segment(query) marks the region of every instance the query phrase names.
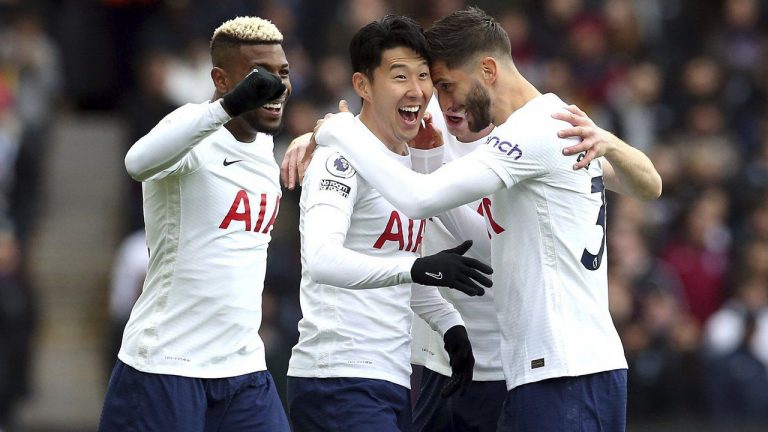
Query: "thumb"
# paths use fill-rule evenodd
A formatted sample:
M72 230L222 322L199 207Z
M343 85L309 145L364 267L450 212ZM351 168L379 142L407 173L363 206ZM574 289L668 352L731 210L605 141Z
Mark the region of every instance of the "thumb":
M471 240L467 240L458 246L454 248L446 250L445 252L453 254L463 255L465 253L469 250L473 243L473 241Z
M338 107L340 112L349 112L349 109L347 101L342 99L342 100L339 101Z

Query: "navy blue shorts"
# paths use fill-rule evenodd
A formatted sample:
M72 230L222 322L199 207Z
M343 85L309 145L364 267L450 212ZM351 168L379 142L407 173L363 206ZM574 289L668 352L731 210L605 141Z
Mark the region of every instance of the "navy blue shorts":
M262 371L229 378L205 379L140 372L118 360L113 370L106 396L98 430L100 432L158 432L179 431L192 432L241 431L286 432L290 431L285 413L269 372Z
M457 392L447 398L443 398L439 393L450 378L424 367L421 378L420 391L414 408L413 419L413 432L495 432L505 398L507 393L505 381L473 381L462 396Z
M346 432L403 432L411 430L411 415L410 392L407 388L384 380L360 378L302 378L288 376L287 381L288 412L293 432L319 432L323 431Z
M559 432L590 432L594 431L623 432L626 427L627 375L626 369L610 371L575 377L560 377L522 385L510 390L507 394L499 424L498 432L516 431Z

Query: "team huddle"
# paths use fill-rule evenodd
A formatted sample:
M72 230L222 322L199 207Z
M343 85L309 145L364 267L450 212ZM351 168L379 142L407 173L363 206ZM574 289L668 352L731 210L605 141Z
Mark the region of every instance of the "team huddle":
M445 16L425 31L409 17L388 15L361 28L350 41L351 84L363 103L359 114L342 111L319 121L314 133L295 139L283 161L284 181L290 189L300 180L301 271L299 339L289 360L286 414L266 366L263 343L258 335L268 245L281 200L280 169L274 157L272 136L278 133L291 87L281 32L267 20L245 16L225 22L212 34L211 47L215 92L211 102L185 105L170 114L130 148L125 161L129 174L143 185L145 222L150 262L145 285L127 324L102 411L99 431L622 431L626 422L626 359L608 310L605 189L646 200L660 196L661 180L649 159L552 94L542 94L515 69L507 34L493 18L473 7ZM411 364L423 366L417 401L411 402Z

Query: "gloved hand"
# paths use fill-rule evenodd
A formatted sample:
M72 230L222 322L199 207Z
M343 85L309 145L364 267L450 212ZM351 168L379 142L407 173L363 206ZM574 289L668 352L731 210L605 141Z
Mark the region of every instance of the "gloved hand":
M227 112L231 117L235 117L243 113L254 109L260 107L266 103L279 97L286 89L285 85L281 82L280 78L264 69L255 68L240 82L230 92L223 96L223 106Z
M461 291L470 296L483 295L485 291L481 285L488 287L492 287L492 281L482 273L490 274L494 273L491 267L475 259L463 256L473 243L470 239L455 248L444 250L436 254L416 259L411 269L412 280L417 283L429 286L441 286L453 288Z
M448 382L441 391L441 396L447 398L458 390L463 394L471 383L473 379L473 370L475 362L471 345L465 326L457 325L448 330L444 336L444 346L449 356L449 361L452 371L452 376Z

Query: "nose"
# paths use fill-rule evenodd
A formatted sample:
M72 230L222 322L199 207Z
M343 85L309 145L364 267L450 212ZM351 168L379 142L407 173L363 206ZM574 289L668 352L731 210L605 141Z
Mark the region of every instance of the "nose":
M424 92L420 84L421 84L417 77L408 80L407 86L408 85L406 93L406 97L424 97Z
M438 91L437 94L439 104L443 112L459 112L454 105L454 101L446 92L442 92Z

